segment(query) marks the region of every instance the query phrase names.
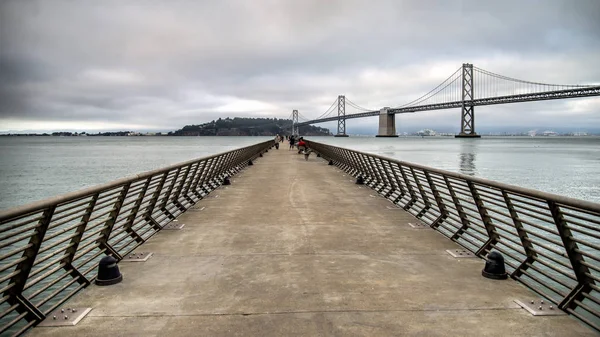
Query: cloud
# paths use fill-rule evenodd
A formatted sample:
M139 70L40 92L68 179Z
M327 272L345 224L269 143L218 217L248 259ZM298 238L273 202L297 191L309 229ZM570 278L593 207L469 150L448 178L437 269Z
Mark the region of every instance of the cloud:
M444 80L465 62L510 77L547 83L582 84L600 83L600 3L594 0L568 1L512 1L496 2L464 1L453 3L432 0L420 1L278 1L274 0L202 2L182 1L105 1L95 2L11 0L0 3L0 130L41 128L55 129L61 125L84 128L163 128L167 130L220 117L247 116L270 116L285 118L296 108L309 119L321 115L340 94L366 108L401 105L424 94ZM561 125L583 121L596 121L599 113L598 98L508 105L477 109L477 125L511 124L518 120L534 123L541 117ZM397 118L408 123L428 123L434 118L436 123L458 127L459 110L417 113ZM377 119L348 121L349 126L356 123L376 129ZM358 112L349 107L347 113Z

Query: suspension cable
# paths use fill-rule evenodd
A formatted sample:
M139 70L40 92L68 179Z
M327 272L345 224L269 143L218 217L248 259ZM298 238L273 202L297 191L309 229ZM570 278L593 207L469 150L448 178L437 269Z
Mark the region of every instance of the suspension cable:
M462 67L459 67L456 71L445 80L433 89L429 91L429 92L414 100L405 104L396 107L394 108L399 108L408 106L412 105L417 102L421 101L422 99L430 94L439 88L443 85L460 71L462 70Z
M477 67L473 66L474 69L486 75L502 79L521 83L546 86L563 87L572 87L576 88L581 87L590 87L594 85L575 85L569 84L565 85L561 84L550 84L546 83L534 82L523 80L517 79L502 75L491 72Z
M347 98L344 100L351 106L359 110L366 111L375 111L374 109L370 109L362 107L353 102Z

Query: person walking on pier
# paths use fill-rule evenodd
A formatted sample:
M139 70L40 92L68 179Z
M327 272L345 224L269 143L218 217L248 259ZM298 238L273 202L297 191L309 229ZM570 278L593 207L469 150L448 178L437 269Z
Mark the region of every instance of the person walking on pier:
M275 147L277 151L279 148L279 144L281 140L281 137L278 133L275 137Z
M298 143L298 153L299 155L302 151L306 149L306 144L303 139L303 137L300 137Z
M289 148L290 150L294 148L295 140L293 135L292 134L289 138L289 142L290 146Z

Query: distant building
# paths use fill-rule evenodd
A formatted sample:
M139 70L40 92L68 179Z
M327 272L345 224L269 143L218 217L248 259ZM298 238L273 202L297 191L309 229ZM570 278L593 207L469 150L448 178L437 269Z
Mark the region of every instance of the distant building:
M417 135L422 136L435 136L437 135L436 131L435 131L431 129L425 129L417 132Z

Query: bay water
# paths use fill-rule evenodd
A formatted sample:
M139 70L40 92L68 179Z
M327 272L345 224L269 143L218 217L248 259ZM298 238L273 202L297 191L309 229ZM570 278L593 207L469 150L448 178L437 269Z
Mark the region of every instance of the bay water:
M0 137L0 210L13 207L103 183L127 176L185 161L261 142L272 137ZM328 137L306 137L312 140L465 174L594 202L600 202L600 137L486 137L479 139L456 139L452 137L407 137L391 138L357 137L340 138ZM287 146L283 146L278 151L287 151Z

